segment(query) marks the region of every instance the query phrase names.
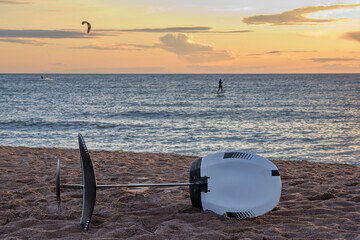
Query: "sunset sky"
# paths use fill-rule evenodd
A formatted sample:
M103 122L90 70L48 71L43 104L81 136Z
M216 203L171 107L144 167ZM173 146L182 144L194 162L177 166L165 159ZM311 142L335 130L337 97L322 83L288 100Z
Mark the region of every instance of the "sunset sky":
M0 0L0 73L360 73L360 4L359 0L203 0L40 0ZM91 22L92 28L89 35L81 21Z

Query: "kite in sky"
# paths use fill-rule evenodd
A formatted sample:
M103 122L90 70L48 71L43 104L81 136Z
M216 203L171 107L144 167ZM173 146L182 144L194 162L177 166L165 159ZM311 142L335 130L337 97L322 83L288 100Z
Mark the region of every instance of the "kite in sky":
M87 33L89 33L91 29L91 24L89 22L85 21L84 22L83 20L82 25L87 24Z

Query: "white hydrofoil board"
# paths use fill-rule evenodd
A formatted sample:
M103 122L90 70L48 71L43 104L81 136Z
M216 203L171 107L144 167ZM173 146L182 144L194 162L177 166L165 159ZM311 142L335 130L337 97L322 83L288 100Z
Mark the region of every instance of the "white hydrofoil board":
M200 176L208 176L208 192L201 192L201 201L203 210L210 210L221 215L225 214L228 218L236 218L240 219L256 217L264 214L276 207L280 199L281 191L281 181L277 167L271 162L265 158L250 152L240 151L231 151L229 152L221 152L207 156L201 159Z

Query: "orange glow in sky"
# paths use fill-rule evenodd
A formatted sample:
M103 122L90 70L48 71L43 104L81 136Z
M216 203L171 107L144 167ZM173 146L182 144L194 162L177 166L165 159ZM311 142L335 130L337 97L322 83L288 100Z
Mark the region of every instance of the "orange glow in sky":
M272 1L262 0L199 0L195 1L159 0L83 0L0 0L0 73L360 73L360 5L358 0L317 0L276 0ZM86 33L86 25L81 25L82 21L89 21L92 26L90 33Z

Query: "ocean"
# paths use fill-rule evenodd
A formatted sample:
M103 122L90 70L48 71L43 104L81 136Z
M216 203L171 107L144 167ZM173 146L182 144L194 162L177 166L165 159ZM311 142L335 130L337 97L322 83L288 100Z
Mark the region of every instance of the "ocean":
M0 74L0 146L9 146L78 148L77 136L80 132L84 137L89 149L98 150L171 153L198 156L205 156L219 151L236 150L250 151L270 159L291 160L306 160L316 162L353 164L360 165L360 74L189 74L49 74L44 76L53 80L40 79L41 74ZM224 93L217 96L218 81L223 78Z

